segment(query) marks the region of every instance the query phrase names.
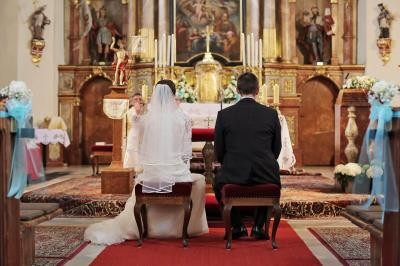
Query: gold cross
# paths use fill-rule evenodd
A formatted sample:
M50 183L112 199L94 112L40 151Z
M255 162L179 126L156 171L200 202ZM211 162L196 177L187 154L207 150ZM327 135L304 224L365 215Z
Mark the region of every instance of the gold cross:
M209 53L210 51L210 33L209 26L206 26L206 52Z
M210 119L209 115L206 120L205 118L203 121L207 122L207 127L210 128L210 122L214 120Z

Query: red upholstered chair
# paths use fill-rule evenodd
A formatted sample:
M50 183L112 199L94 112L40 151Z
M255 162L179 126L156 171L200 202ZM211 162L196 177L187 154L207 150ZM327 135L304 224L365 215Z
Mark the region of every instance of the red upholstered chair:
M188 247L188 235L187 231L192 209L192 202L190 197L192 188L192 182L183 182L181 183L175 183L172 189L172 193L142 193L142 184L138 184L135 186L136 204L135 202L134 213L135 218L138 228L139 232L138 247L142 246L143 242L143 238L147 237L148 229L147 221L146 204L169 205L183 205L184 211L184 219L182 231L182 241L183 247Z
M276 234L281 219L280 196L280 186L273 184L263 184L250 186L246 186L231 184L223 185L222 192L222 201L224 205L223 213L223 217L225 225L227 243L226 244L226 249L231 249L232 242L231 219L230 214L233 206L268 206L268 213L265 225L265 230L268 237L269 234L269 225L273 210L274 212L274 220L272 232L272 245L273 249L277 249Z
M91 148L91 153L90 157L92 166L92 176L97 175L99 175L99 157L111 157L112 155L113 145L111 144L106 144L102 145L93 145ZM96 167L96 172L95 170Z

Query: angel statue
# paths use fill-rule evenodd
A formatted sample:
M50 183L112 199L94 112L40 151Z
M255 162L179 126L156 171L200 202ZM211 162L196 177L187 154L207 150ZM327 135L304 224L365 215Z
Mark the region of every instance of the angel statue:
M115 52L115 59L112 65L115 69L115 73L113 85L117 85L121 86L125 84L126 82L126 76L125 72L126 66L128 63L128 52L125 48L125 44L123 40L124 39L118 39L118 42L115 37L112 37L112 42L109 49ZM118 48L115 47L116 42L117 42Z
M379 38L390 38L390 26L393 19L392 15L390 13L381 2L378 6L380 10L380 12L378 18L378 22L380 30L380 33Z
M33 39L39 40L43 40L43 33L45 26L50 24L51 22L48 18L44 13L44 9L46 8L46 5L44 5L40 7L31 15L30 22L30 29L32 33L33 37Z

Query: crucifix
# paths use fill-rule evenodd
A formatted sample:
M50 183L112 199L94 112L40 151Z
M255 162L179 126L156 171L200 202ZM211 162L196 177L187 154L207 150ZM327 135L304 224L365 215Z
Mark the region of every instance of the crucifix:
M209 53L210 53L210 31L209 26L206 26L206 52Z
M211 119L210 118L208 115L207 119L202 120L205 122L207 122L207 128L210 128L210 122L214 121Z

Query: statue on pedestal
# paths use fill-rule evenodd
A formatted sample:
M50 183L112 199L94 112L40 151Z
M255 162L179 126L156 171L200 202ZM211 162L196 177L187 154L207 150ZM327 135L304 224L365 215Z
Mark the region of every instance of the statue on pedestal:
M116 56L114 61L112 65L115 67L115 74L114 78L113 85L117 85L121 86L126 84L126 78L125 69L129 59L128 54L128 53L125 49L125 45L123 39L119 39L118 42L118 48L115 48L115 45L116 41L115 37L112 37L112 42L110 48L113 52L114 51Z

